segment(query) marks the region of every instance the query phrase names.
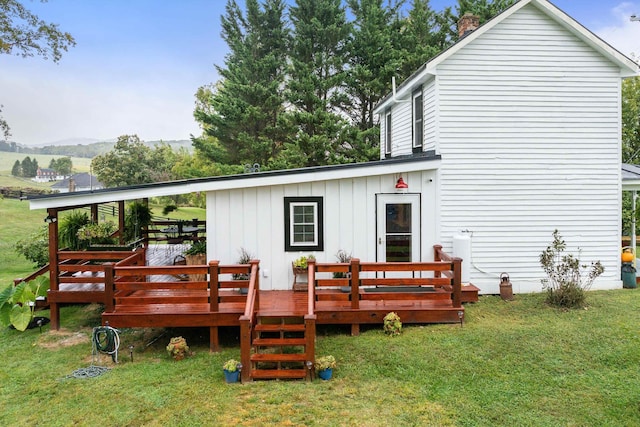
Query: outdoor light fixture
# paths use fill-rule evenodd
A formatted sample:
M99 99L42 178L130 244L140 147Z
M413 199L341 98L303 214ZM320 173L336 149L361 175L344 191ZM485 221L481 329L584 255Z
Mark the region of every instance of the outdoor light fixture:
M405 183L402 177L403 176L400 176L395 186L396 192L401 193L406 193L408 190L408 184Z
M56 223L57 221L57 217L54 217L50 215L49 214L46 218L45 216L44 222L49 224L52 223Z

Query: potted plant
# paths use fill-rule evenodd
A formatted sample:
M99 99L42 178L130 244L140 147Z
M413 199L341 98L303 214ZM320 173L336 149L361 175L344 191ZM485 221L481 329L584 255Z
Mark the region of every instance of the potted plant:
M315 255L309 255L307 256L302 256L293 261L292 260L293 279L293 291L306 291L308 287L308 276L307 278L308 270L308 260L315 260ZM298 279L299 275L301 280Z
M77 232L77 237L79 241L83 242L82 245L85 248L93 247L93 249L107 250L109 245L114 245L116 240L112 236L116 229L116 224L110 221L100 223L96 222L90 222L80 228Z
M206 240L198 240L192 244L190 248L185 251L184 253L186 261L186 265L206 265ZM190 281L202 281L206 280L206 274L192 274L188 276Z
M228 359L223 365L223 370L225 377L225 381L228 383L233 383L238 382L241 368L242 366L240 362L234 359Z
M339 263L350 263L352 258L351 254L341 249L334 255ZM350 277L350 273L338 272L334 272L333 274L333 278L346 278Z
M383 328L385 333L392 336L400 335L402 328L402 323L399 315L394 312L390 312L385 316L383 320L384 324Z
M333 369L336 368L336 361L333 355L326 355L328 356L323 356L316 359L315 364L315 370L319 377L324 380L331 380L332 376Z
M0 323L13 326L17 330L21 331L48 323L50 319L43 317L37 318L35 315L36 302L37 298L46 296L49 288L49 278L45 276L38 276L37 278L28 282L22 282L15 286L10 285L0 293Z
M181 336L171 338L170 342L167 346L166 349L170 356L176 361L184 359L187 356L191 354L189 350L189 346L187 344L186 340Z

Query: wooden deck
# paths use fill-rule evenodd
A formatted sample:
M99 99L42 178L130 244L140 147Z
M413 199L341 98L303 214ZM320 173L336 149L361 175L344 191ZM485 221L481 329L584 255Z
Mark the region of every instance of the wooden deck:
M477 288L471 285L463 287L460 282L461 260L445 254L439 246L434 247L434 262L404 263L375 263L353 260L348 264L309 262L308 271L309 287L304 293L291 290L261 290L259 280L259 260L243 265L220 265L218 261L212 261L207 265L174 265L185 248L176 245L162 244L130 251L108 252L58 252L59 264L54 267L57 280L48 294L53 328L59 328L59 308L60 304L97 302L105 304L102 321L114 327L209 327L211 351L218 351L218 328L224 326L240 326L242 363L252 368L243 374L243 381L255 378L310 378L310 365L314 359L315 328L317 324L350 324L352 334L357 336L361 324L383 324L384 315L396 311L404 324L445 323L461 323L465 320L463 302L477 300ZM290 355L282 349L290 346L302 348L300 354ZM263 369L264 365L279 367L275 370Z

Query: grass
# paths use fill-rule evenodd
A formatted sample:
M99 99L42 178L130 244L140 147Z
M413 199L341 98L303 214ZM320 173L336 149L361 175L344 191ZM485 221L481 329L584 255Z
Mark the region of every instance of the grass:
M237 425L242 426L267 425L377 426L381 425L492 426L640 426L640 333L640 290L589 292L587 309L562 311L544 306L542 294L519 295L510 304L492 296L481 297L480 302L467 306L465 327L454 325L405 326L400 337L386 337L379 326L364 329L359 337L348 336L349 327L319 327L316 354L336 356L338 366L330 382L259 382L242 385L225 385L221 366L228 358L240 359L237 328L223 329L221 353L209 354L207 329L126 329L121 332L120 364L114 365L107 356L100 356L98 363L112 368L108 373L93 379L67 378L74 370L92 365L90 340L92 328L100 324L101 307L96 305L63 307L61 331L50 331L48 326L22 333L6 328L0 329L0 402L0 425ZM28 210L27 202L0 199L0 287L31 270L31 265L13 252L12 241L40 226L46 213ZM195 355L177 363L163 350L171 336L184 335ZM181 208L177 212L186 219L199 216L196 211ZM133 346L133 362L129 356L129 346Z
M317 355L333 354L339 363L330 382L259 382L242 385L226 385L221 366L228 358L239 358L237 329L224 329L222 353L208 353L207 330L123 329L120 362L116 365L103 355L100 362L113 368L106 375L91 379L67 378L74 370L91 364L90 328L100 323L100 306L65 307L62 311L62 332L32 330L22 333L7 329L0 330L0 356L3 360L0 425L93 425L297 425L374 426L382 425L539 426L578 425L636 425L640 423L639 325L640 306L636 290L589 292L589 309L562 312L543 305L543 295L518 295L513 303L505 303L495 296L481 297L481 302L467 306L467 320L463 328L457 325L404 326L402 336L387 337L379 326L366 329L358 338L347 335L348 328L319 327ZM175 363L163 350L171 336L184 335L195 355ZM128 346L134 345L133 363L129 358Z
M36 231L38 227L45 225L43 221L46 215L45 210L29 210L29 202L12 199L0 199L0 288L9 283L12 283L13 279L24 276L28 273L34 271L32 263L14 251L14 246L16 241L25 237Z
M10 175L10 173L16 160L22 162L23 159L28 156L32 159L36 159L40 168L48 168L49 165L52 159L56 159L68 156L59 155L31 154L8 152L3 152L0 156L0 174L5 175ZM90 158L71 157L74 172L89 172L91 160Z

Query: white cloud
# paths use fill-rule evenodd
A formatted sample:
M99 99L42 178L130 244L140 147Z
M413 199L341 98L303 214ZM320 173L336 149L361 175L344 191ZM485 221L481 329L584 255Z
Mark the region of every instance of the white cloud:
M613 8L611 12L617 21L612 25L593 30L596 34L622 53L630 57L633 56L637 59L640 55L640 22L630 20L630 16L634 14L640 14L640 8L637 4L629 2L624 2Z

